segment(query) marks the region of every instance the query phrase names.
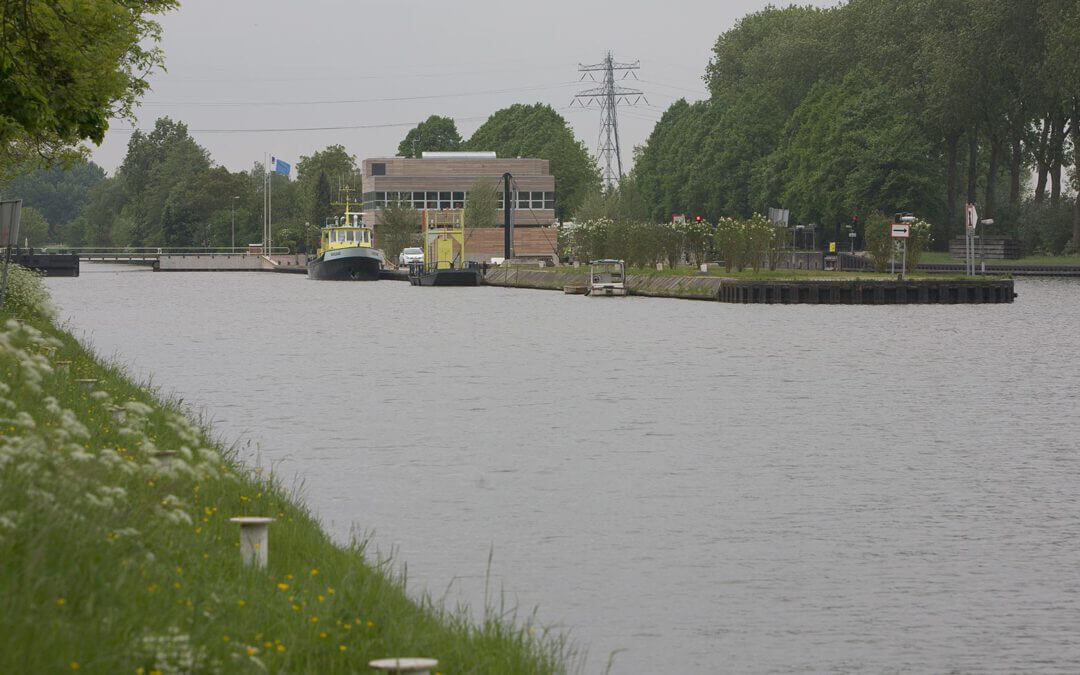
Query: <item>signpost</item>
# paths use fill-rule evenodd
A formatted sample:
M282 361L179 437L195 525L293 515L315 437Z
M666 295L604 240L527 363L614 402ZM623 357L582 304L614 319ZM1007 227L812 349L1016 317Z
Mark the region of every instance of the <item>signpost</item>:
M974 276L975 272L975 237L976 227L978 223L978 216L975 204L969 203L965 205L965 242L966 246L965 250L966 272L967 276Z
M11 257L13 248L17 245L21 213L22 199L16 200L0 201L0 246L3 246L3 267L0 273L0 307L3 306Z
M914 221L914 217L908 214L898 214L897 219L891 226L891 236L893 240L895 252L895 246L898 239L901 246L902 266L900 278L902 281L906 274L906 253L907 241L910 236L910 223ZM895 272L895 264L894 262L892 271Z

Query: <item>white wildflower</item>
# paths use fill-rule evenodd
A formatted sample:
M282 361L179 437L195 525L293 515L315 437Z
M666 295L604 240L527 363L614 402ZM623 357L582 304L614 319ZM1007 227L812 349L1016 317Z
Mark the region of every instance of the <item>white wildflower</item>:
M91 492L87 492L83 494L86 501L95 506L105 508L112 507L114 501L109 497L100 497Z
M143 417L147 416L153 412L153 408L143 403L136 401L129 401L124 404L124 408L130 413L136 416Z
M107 400L110 398L110 394L108 392L100 390L96 390L91 393L91 398L101 401Z

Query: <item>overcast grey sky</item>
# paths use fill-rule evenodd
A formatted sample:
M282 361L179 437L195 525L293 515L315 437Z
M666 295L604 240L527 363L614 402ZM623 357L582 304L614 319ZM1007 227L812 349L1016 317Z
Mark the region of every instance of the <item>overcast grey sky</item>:
M269 153L290 162L332 144L340 144L358 158L395 154L398 143L412 125L432 114L453 117L465 139L493 112L514 103L544 102L559 110L593 154L598 143L599 111L569 106L574 93L589 85L579 82L578 63L598 63L609 48L618 61L640 60L637 87L645 93L649 105L619 109L624 166L630 166L633 146L643 142L664 110L679 97L695 100L707 96L702 76L716 38L745 14L765 7L765 0L634 2L550 0L533 3L492 1L380 0L357 2L260 0L190 0L161 20L167 72L155 74L138 114L138 128L151 129L156 118L166 115L186 123L216 163L235 171L246 169ZM92 157L111 174L125 155L131 125L119 120ZM285 129L313 127L369 127L294 131ZM837 3L819 0L811 4L826 6Z

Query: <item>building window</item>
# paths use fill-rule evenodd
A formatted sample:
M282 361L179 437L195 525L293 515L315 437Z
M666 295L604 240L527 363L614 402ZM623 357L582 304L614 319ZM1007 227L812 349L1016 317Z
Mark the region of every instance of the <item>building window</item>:
M543 192L537 191L533 191L531 194L531 208L536 209L543 209L544 207Z
M544 192L544 209L552 210L555 208L554 203L555 199L554 192Z
M386 163L372 163L371 168L371 175L376 176L382 176L386 175Z

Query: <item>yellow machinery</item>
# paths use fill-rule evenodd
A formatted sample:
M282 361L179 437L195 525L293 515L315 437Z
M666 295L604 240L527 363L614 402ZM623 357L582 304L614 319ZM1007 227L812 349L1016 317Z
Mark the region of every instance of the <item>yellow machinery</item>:
M424 241L425 268L429 271L459 269L465 267L464 209L449 209L437 211L423 210L422 215L422 230Z

